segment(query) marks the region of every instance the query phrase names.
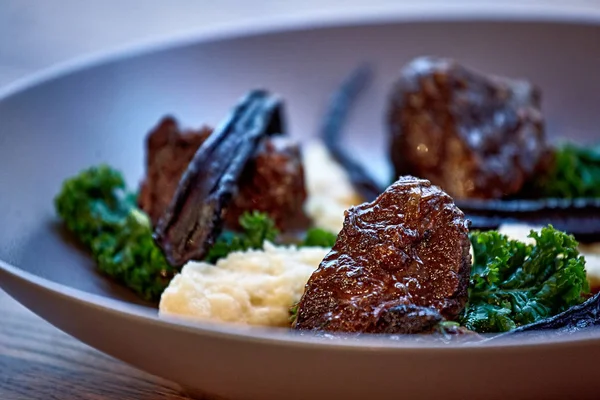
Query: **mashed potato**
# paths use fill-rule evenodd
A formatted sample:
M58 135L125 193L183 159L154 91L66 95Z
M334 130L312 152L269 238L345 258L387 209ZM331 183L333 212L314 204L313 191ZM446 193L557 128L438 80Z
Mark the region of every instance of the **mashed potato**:
M225 258L218 261L216 266L201 262L191 262L185 265L181 273L174 278L162 295L159 307L159 311L162 316L173 315L201 320L212 320L256 325L275 326L289 326L289 307L300 299L304 291L304 285L330 249L314 247L297 248L293 246L281 247L266 242L263 250L254 250L231 253Z
M308 197L305 207L306 212L316 226L337 234L342 229L344 218L344 211L353 206L363 202L354 189L344 169L334 161L321 141L314 141L306 144L303 148L304 166Z
M580 245L579 250L586 260L586 271L588 280L592 289L600 287L600 245L595 244L593 245ZM506 224L499 227L499 232L514 240L518 240L528 244L535 244L535 240L528 237L531 230L539 231L542 228L523 224Z

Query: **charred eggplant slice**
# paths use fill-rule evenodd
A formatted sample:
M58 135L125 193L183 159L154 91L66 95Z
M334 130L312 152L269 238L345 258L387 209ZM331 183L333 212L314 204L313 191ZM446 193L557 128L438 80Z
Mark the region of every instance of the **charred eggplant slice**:
M351 107L360 93L368 84L372 76L372 70L370 66L366 65L362 65L354 70L342 83L339 89L333 94L327 111L326 112L320 135L332 157L346 170L354 187L364 200L371 201L375 199L384 190L369 174L362 164L355 160L344 150L342 134L343 127L348 116Z
M456 203L471 221L471 229L482 230L496 229L501 225L507 223L523 223L534 226L542 226L551 224L557 229L572 234L581 242L597 241L600 237L600 197L590 199L550 199L528 200L457 200Z
M200 147L194 156L182 178L169 206L157 224L154 234L154 239L165 255L169 263L174 266L180 266L193 259L202 259L221 231L226 213L238 188L238 182L244 168L255 153L263 137L282 133L282 101L264 90L253 90L241 99L231 113Z
M471 229L484 230L496 229L503 223L515 222L541 226L551 224L557 229L573 234L580 242L588 242L600 239L600 198L576 198L572 199L546 198L533 199L530 192L524 198L519 198L519 193L515 193L510 198L486 199L456 198L455 203L472 223ZM368 70L362 67L351 74L332 97L321 132L321 137L336 161L346 170L353 185L366 201L373 201L384 189L366 169L344 149L343 123L349 113L349 109L367 82ZM484 78L476 77L477 85L487 89L483 92L489 92L493 84L499 85L492 99L487 99L487 108L496 108L508 115L532 113L529 132L521 132L521 136L528 135L540 143L541 149L535 153L537 158L535 169L532 165L527 169L528 176L519 178L526 187L536 176L530 176L535 172L546 178L540 170L552 166L551 150L540 140L538 115L535 110L539 101L536 89L520 81L496 80L479 82ZM414 70L435 69L431 64L440 64L446 68L446 75L442 76L439 71L432 73L431 85L447 84L448 74L454 69L459 69L461 79L468 79L470 72L456 66L448 61L424 58L416 60L407 67L414 88L418 87ZM509 96L511 90L513 93L512 108L508 106L502 107L498 102L503 97ZM396 154L393 162L401 166L405 164L401 160L402 154ZM438 90L427 95L448 96L445 90ZM432 100L430 106L448 108L439 104L443 99L436 102ZM425 93L433 91L431 87L422 89ZM473 97L483 103L481 96L475 96L473 91ZM488 118L494 117L498 113L487 113ZM508 129L509 125L500 124L499 128ZM481 153L492 152L489 148ZM417 105L422 103L413 99ZM446 120L452 119L448 114ZM441 187L445 189L443 182Z

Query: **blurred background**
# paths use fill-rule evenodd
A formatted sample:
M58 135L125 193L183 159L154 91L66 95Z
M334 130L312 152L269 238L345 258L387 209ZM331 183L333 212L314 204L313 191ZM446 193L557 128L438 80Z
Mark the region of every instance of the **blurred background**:
M105 52L118 47L172 35L180 35L205 29L217 29L221 27L280 18L311 18L342 14L358 16L362 14L384 14L393 11L415 12L424 7L467 8L482 7L494 3L504 3L523 8L543 5L549 8L567 4L574 8L591 8L600 9L600 0L367 0L303 0L299 1L283 0L170 0L0 0L0 87L39 70L61 62L92 53Z

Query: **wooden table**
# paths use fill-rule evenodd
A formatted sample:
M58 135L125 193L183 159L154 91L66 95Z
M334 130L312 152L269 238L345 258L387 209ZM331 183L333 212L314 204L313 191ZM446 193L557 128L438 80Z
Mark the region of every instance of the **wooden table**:
M186 395L181 394L177 385L163 379L146 374L89 347L55 328L16 302L0 289L0 400L175 400L188 399Z

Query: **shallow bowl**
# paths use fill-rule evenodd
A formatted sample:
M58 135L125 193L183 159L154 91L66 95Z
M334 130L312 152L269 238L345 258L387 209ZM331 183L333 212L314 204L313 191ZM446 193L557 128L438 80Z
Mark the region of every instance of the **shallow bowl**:
M143 138L151 127L165 114L173 114L187 127L218 123L238 97L250 88L265 87L282 95L286 101L289 127L293 135L304 139L315 135L329 96L346 73L363 61L371 62L377 74L372 86L365 92L348 124L349 146L382 178L390 172L386 157L383 112L389 88L401 65L418 55L451 56L472 67L497 74L530 79L543 89L543 105L549 134L582 141L597 140L600 122L600 8L596 14L569 9L521 11L501 6L455 12L442 8L407 14L352 15L281 21L181 37L63 66L7 88L0 95L0 285L17 300L59 328L98 349L146 371L173 380L197 394L226 399L389 398L434 398L596 398L597 370L592 367L600 357L600 333L592 329L564 339L514 340L497 344L461 346L378 338L355 341L299 337L286 331L203 323L194 324L158 319L156 307L136 300L135 296L97 273L91 260L62 234L53 210L52 200L64 179L93 164L108 163L124 171L131 185L136 185L143 173Z

